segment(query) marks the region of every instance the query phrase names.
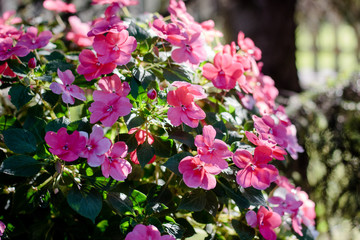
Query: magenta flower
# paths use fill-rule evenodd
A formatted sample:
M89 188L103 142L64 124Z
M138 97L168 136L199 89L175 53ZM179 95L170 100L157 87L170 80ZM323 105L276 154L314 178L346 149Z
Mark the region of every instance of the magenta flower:
M109 32L106 36L102 35L97 35L94 40L93 47L96 52L97 52L99 61L104 64L106 63L113 62L119 65L125 65L130 61L131 57L131 53L136 49L137 45L136 39L134 37L130 36L127 30L123 30L117 33Z
M275 181L278 175L278 171L275 166L266 163L272 160L271 155L271 149L265 146L259 146L255 148L254 154L254 158L248 150L239 149L234 153L233 157L233 161L241 170L239 170L236 177L237 183L241 186L245 188L252 186L257 189L262 190L266 189L270 186L271 182Z
M259 227L260 234L267 240L276 240L276 234L274 230L276 228L280 226L281 224L281 219L280 215L270 209L270 207L268 211L264 206L260 206L260 207L257 213L253 212L252 210L246 213L246 220L249 226L250 226L254 228Z
M60 0L45 0L43 3L43 7L47 9L47 10L54 11L58 13L63 12L75 13L76 12L76 8L74 4L68 4Z
M211 125L203 126L203 135L197 135L195 139L195 145L196 145L200 160L206 163L212 164L218 167L223 170L227 168L229 163L224 159L231 157L232 153L228 148L227 144L221 140L215 139L216 133L215 129Z
M194 98L194 95L190 93L189 89L186 87L181 87L177 89L169 92L167 97L167 101L169 105L174 106L169 108L168 113L168 118L174 126L178 126L183 123L193 128L197 127L200 120L204 119L206 116L205 112L197 105L193 102Z
M181 40L187 39L183 36L179 27L177 24L173 23L166 24L163 20L159 19L155 19L152 24L150 22L149 24L152 30L156 31L155 32L158 36L159 37L168 41L171 43L176 44L180 44Z
M46 46L49 42L52 37L52 33L49 31L45 31L41 32L38 36L38 29L34 27L30 27L26 30L28 31L19 39L18 44L20 46L24 46L32 50L42 48Z
M100 121L107 127L111 127L117 120L121 116L127 115L131 112L132 106L129 99L125 97L120 97L113 93L104 94L100 91L95 91L93 95L94 101L89 108L89 110L92 114L90 117L90 123L95 123Z
M92 45L93 43L93 37L88 37L87 34L90 30L90 24L81 22L81 20L76 16L72 16L68 18L69 23L71 27L71 31L67 33L66 38L68 40L72 41L81 47L87 47Z
M78 67L77 71L79 74L83 74L86 80L89 81L93 80L93 79L97 78L103 74L108 74L112 72L116 67L115 63L111 62L104 64L100 63L97 57L91 50L85 49L80 53L79 58L80 64Z
M237 81L243 74L243 66L239 63L234 61L231 55L227 54L217 53L214 59L214 64L206 63L203 67L203 76L209 80L211 80L215 87L222 89L229 90L235 87Z
M45 138L46 143L50 146L49 150L52 154L56 155L61 159L68 162L74 161L78 159L79 155L85 147L86 143L86 138L80 135L79 131L75 131L69 135L65 127L59 129L57 133L50 131L46 133Z
M93 27L88 33L88 37L96 36L97 35L101 35L109 32L116 33L120 32L128 27L123 23L119 17L115 16L112 16L108 18L105 18L95 23Z
M171 240L175 240L175 238L174 237L170 235L166 235L162 236L156 227L152 225L148 225L148 226L141 224L139 224L134 227L133 231L129 232L125 238L125 240Z
M150 145L153 144L154 140L153 136L148 132L144 130L137 128L133 128L129 130L128 134L132 134L135 133L135 137L137 141L138 146L139 145L143 144L146 140L147 138L147 141ZM138 164L139 164L139 162L137 156L137 150L135 150L130 153L130 158L133 163ZM156 157L156 155L154 155L150 161L147 163L149 164L153 163L155 161Z
M181 160L178 168L180 173L182 173L184 182L188 187L195 188L199 187L208 190L215 188L216 184L216 180L215 176L221 172L220 168L211 164L207 164L199 159L199 157L188 156Z
M170 85L173 86L174 86L178 88L182 87L186 87L190 94L191 93L194 97L194 99L199 99L197 100L203 99L207 97L207 95L205 92L203 87L199 85L195 85L187 82L181 81L175 81Z
M101 5L117 3L119 4L121 8L124 7L133 5L137 5L138 4L138 0L92 0L92 3L95 4L101 4Z
M261 136L262 137L266 139L267 138L274 140L276 143L283 147L287 147L287 141L286 143L287 138L286 131L286 127L280 123L281 124L275 124L275 123L274 119L270 115L266 115L261 118L255 115L253 115L254 126L257 131Z
M94 125L92 129L92 133L88 137L88 133L84 132L80 132L80 134L86 138L86 145L84 149L79 155L79 156L83 158L87 158L87 160L88 164L92 167L96 167L101 165L105 160L105 153L109 150L111 146L111 142L109 138L104 137L104 133L102 128L98 125Z
M115 144L111 146L111 147L107 153L105 153L105 161L102 163L101 168L104 177L109 178L110 175L113 178L118 181L122 181L126 179L129 173L131 173L132 169L131 164L127 161L124 159L127 155L128 147L125 143L126 142L116 142Z
M86 99L84 92L81 88L77 86L71 84L74 82L75 78L71 71L69 70L62 72L58 68L57 72L61 83L54 82L50 85L50 89L56 94L62 94L62 99L64 103L73 104L74 104L75 100L74 98L76 98L80 100L85 101Z
M131 89L128 83L127 82L123 82L122 84L121 80L118 75L114 74L115 75L104 77L99 80L98 84L100 88L104 94L113 93L121 97L125 97L130 93Z
M1 236L3 236L4 231L5 233L6 226L1 220L0 223L0 240L1 240Z
M30 51L27 47L19 45L15 45L17 46L13 47L13 39L9 37L5 37L7 38L0 39L0 61L4 61L8 59L12 56L14 55L19 57L23 57L27 55Z
M185 40L182 40L178 43L172 42L172 44L178 47L172 51L171 58L176 62L180 63L187 62L188 60L189 63L197 65L198 64L202 61L206 59L206 51L204 47L205 43L205 42L200 32L195 33L190 35L187 35Z

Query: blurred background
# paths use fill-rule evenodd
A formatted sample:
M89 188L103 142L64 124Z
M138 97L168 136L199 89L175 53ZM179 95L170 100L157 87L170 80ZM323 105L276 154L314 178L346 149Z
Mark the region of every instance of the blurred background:
M281 95L278 99L278 103L286 106L288 113L298 130L299 143L305 148L305 153L301 154L298 160L286 161L286 176L295 180L295 184L302 187L316 203L318 239L325 240L335 240L360 239L360 74L360 0L185 0L189 12L200 22L213 18L216 24L216 28L224 33L223 45L237 40L238 31L243 31L247 37L252 38L263 54L263 72L274 79ZM16 10L18 16L34 24L53 17L52 13L43 9L41 0L0 0L0 12ZM168 0L139 0L139 5L129 8L134 15L145 12L158 12L163 15L167 15ZM93 16L99 16L104 10L104 6L92 6L89 0L74 0L78 10L77 15L84 21L91 21ZM69 14L61 16L65 21Z

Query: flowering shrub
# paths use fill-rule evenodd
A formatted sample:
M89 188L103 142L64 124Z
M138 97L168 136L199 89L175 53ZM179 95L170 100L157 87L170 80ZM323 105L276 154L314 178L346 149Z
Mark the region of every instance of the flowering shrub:
M218 42L222 34L215 29L212 20L199 24L188 14L182 1L170 0L168 17L152 14L137 18L130 17L125 7L138 2L127 0L93 0L93 4L106 5L105 16L94 19L92 23L82 23L78 17L72 15L68 20L70 27L65 34L53 34L55 25L28 26L28 21L19 27L12 13L5 13L0 20L0 56L1 88L7 90L11 105L4 105L4 113L0 119L1 143L0 218L7 227L1 225L1 233L14 239L35 239L56 236L63 239L105 238L140 239L182 239L193 236L199 229L204 229L209 239L252 238L276 239L276 235L288 236L292 234L304 239L312 239L316 237L314 204L302 190L293 186L276 168L288 153L295 159L303 150L296 141L296 131L282 107L274 104L278 93L271 78L261 73L261 51L240 31L237 44L222 45ZM76 13L76 6L57 0L46 0L43 6L50 11ZM74 43L78 46L69 50Z

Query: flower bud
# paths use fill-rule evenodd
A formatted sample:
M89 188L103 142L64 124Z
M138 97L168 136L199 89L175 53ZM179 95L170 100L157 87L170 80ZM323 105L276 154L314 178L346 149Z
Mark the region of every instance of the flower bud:
M31 58L28 62L28 67L32 69L34 69L36 66L36 59L35 58Z
M147 93L147 95L149 99L153 100L157 97L157 93L155 89L150 89Z

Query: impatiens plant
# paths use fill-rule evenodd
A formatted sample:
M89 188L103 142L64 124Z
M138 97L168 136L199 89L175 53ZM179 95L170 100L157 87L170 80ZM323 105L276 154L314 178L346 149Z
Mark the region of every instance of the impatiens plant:
M212 239L271 239L293 235L302 239L316 238L314 204L305 192L290 183L276 167L297 158L298 153L303 151L296 138L296 129L287 116L284 108L275 103L278 92L271 77L261 74L261 50L240 31L237 42L226 45L219 45L222 35L211 20L199 24L187 11L183 1L170 0L168 18L157 14L147 14L137 18L130 16L126 7L138 3L130 0L92 0L93 4L105 5L104 15L86 24L76 15L75 5L59 0L45 0L43 6L56 14L56 22L25 21L20 27L19 20L9 12L0 17L0 61L1 89L6 90L0 123L0 236L12 239L185 239L189 237ZM67 19L61 20L61 12L75 13ZM58 27L66 31L59 35Z

